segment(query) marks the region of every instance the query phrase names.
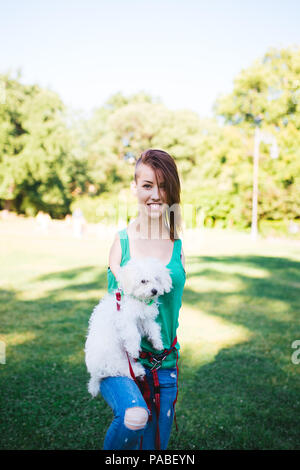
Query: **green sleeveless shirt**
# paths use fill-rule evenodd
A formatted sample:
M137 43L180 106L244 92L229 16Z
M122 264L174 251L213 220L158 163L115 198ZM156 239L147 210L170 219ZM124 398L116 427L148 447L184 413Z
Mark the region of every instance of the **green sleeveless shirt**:
M162 341L165 349L169 349L175 337L179 323L178 322L179 313L182 303L182 296L186 278L186 274L181 261L181 249L182 243L181 239L174 240L172 256L170 262L165 266L170 270L170 274L172 281L172 288L170 292L158 297L159 305L159 314L156 319L161 327ZM129 241L128 239L127 228L118 231L122 250L122 257L120 266L126 265L130 258ZM162 363L162 368L172 368L176 367L176 351L173 350ZM109 267L108 268L107 274L108 280L108 292L111 293L118 288L116 279ZM152 345L146 337L142 337L141 346L143 351L156 353ZM145 367L152 367L148 359L138 359ZM178 358L180 346L177 341L176 348L178 351Z

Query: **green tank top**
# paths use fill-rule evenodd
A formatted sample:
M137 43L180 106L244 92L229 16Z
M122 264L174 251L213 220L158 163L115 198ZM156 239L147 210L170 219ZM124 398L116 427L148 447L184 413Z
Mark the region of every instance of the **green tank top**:
M170 261L166 266L170 271L170 275L172 279L172 288L170 292L158 297L159 305L159 314L156 319L161 328L162 341L165 349L169 349L176 335L178 324L179 313L182 303L182 296L186 278L186 274L181 261L181 249L182 243L181 239L174 240L172 256ZM118 231L122 250L122 257L120 266L126 265L130 258L130 252L127 228ZM172 368L176 367L177 352L173 350L162 363L162 368ZM111 293L118 288L116 279L109 266L107 271L108 285L108 292ZM156 353L152 345L146 337L142 337L141 345L142 351ZM138 359L145 367L152 367L148 359ZM180 356L179 352L180 346L177 340L176 348L178 351L178 357Z

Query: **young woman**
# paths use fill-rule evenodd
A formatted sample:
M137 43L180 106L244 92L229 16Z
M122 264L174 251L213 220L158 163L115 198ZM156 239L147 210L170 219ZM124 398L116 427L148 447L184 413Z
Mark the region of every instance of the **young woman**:
M151 256L159 259L169 268L172 281L172 290L159 298L159 314L156 321L160 323L165 356L164 361L158 362L163 358L158 356L163 351L155 351L146 338L142 338L140 362L145 366L147 390L151 397L146 401L135 381L126 377L107 377L100 382L100 393L113 410L114 418L107 432L104 443L104 450L139 449L147 450L167 448L174 416L174 406L177 396L177 362L179 355L179 345L176 339L179 313L186 276L184 267L185 261L181 239L177 236L181 226L180 205L180 182L175 161L168 153L161 150L150 149L142 153L135 166L135 178L132 187L138 202L138 217L129 226L117 233L109 254L108 281L108 291L112 292L118 288L118 269L132 257L140 258ZM154 362L158 367L151 371Z

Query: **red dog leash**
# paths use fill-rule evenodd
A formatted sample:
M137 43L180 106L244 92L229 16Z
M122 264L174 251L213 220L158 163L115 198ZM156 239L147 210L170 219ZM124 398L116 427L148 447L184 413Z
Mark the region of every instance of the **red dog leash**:
M171 352L175 349L177 354L176 362L177 378L177 388L176 395L175 399L173 403L174 417L177 432L178 430L175 407L177 401L178 393L178 376L179 372L178 365L178 350L174 347L177 343L177 336L176 336L170 348L165 350L159 354L154 354L151 352L147 352L143 351L139 354L141 359L147 358L152 365L151 371L153 380L154 388L155 408L157 421L156 426L156 449L160 451L160 434L159 427L160 405L160 387L158 375L157 371L161 367L162 363ZM146 381L146 377L144 377L142 381ZM146 392L146 399L144 396L146 403L147 394Z

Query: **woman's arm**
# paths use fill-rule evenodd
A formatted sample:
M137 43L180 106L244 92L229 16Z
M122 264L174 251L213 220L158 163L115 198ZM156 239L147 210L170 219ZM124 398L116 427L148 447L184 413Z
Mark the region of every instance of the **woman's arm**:
M117 281L118 281L118 277L117 277L122 257L122 251L120 242L119 235L120 234L116 233L115 238L111 247L109 254L109 266Z

